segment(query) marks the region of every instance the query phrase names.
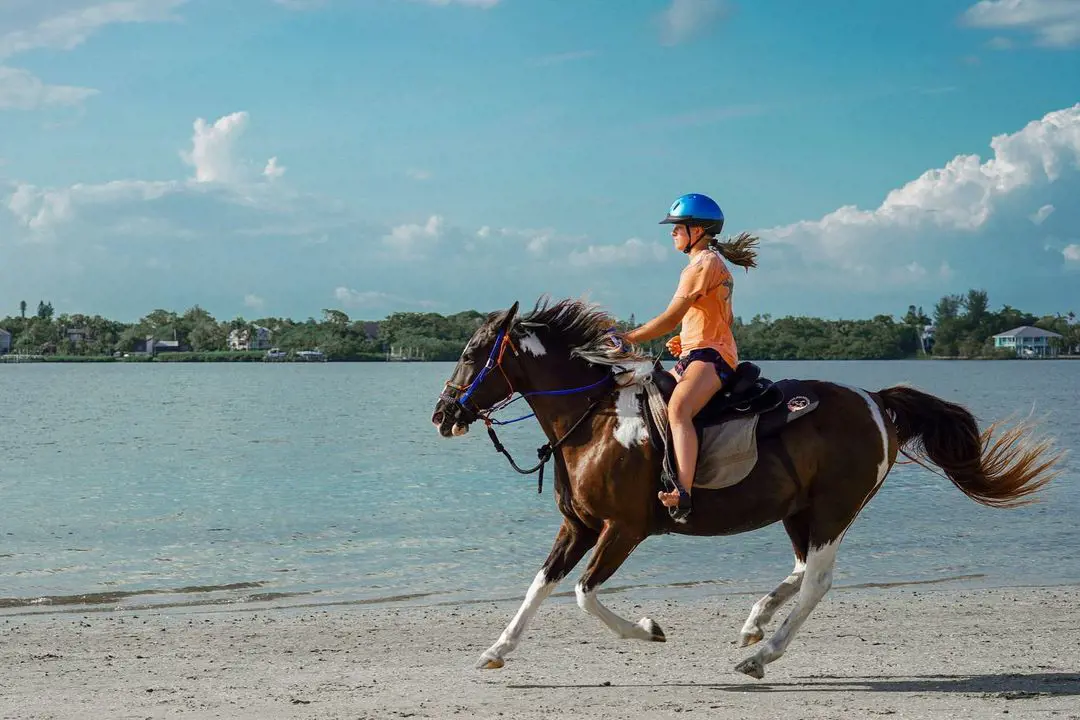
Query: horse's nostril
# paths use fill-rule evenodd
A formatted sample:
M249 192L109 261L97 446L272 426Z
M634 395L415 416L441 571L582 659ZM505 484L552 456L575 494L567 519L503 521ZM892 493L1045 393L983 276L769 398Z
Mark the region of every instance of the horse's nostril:
M434 413L432 418L432 422L437 425L441 425L444 419L444 413L441 411Z

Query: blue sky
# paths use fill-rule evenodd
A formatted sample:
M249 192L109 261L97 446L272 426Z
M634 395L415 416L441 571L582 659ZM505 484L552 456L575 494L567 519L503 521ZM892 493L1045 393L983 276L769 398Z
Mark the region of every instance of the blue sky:
M541 294L588 297L617 313L645 318L665 308L684 262L657 221L681 192L705 192L722 204L730 233L749 230L763 237L759 269L736 273L735 312L856 317L903 313L910 302L930 307L944 294L985 287L995 308L1005 303L1040 313L1080 311L1080 7L1076 0L651 0L550 2L520 0L7 0L0 5L0 316L48 298L59 312L96 313L131 321L159 306L180 311L198 303L220 317L315 316L329 306L372 320L398 310L456 311L532 303Z

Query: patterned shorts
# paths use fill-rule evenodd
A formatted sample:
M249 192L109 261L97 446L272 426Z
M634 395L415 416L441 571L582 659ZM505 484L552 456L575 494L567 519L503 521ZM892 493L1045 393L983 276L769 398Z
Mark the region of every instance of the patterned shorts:
M699 361L711 363L716 371L721 382L726 384L735 372L726 362L717 350L710 348L703 348L690 351L687 355L679 359L674 368L675 372L681 376L692 362Z

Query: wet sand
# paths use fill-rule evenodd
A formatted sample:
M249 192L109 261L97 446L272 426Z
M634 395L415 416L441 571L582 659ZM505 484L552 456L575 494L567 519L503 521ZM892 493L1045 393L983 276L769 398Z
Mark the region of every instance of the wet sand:
M833 589L809 619L783 658L768 666L764 681L734 673L733 666L751 652L733 644L756 595L726 595L710 598L674 588L664 599L642 599L632 590L599 596L608 607L632 620L652 616L668 634L666 644L620 640L564 597L547 601L502 670L474 670L474 661L498 636L518 606L516 601L434 606L332 606L321 608L147 610L7 616L0 618L0 718L467 718L654 718L658 717L763 718L1053 718L1080 720L1080 587L944 590L920 585L879 589ZM791 605L783 608L766 632L772 632Z

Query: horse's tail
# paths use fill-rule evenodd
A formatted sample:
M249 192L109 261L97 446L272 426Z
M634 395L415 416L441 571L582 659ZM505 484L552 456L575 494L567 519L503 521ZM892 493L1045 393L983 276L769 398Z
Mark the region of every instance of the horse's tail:
M926 460L941 468L949 479L966 495L981 504L992 507L1011 507L1034 502L1029 497L1061 472L1054 468L1064 453L1045 457L1053 441L1046 439L1035 441L1028 426L1022 423L1005 431L994 440L995 423L980 434L974 416L964 407L909 387L897 386L883 389L878 392L892 419L903 455L926 468Z

